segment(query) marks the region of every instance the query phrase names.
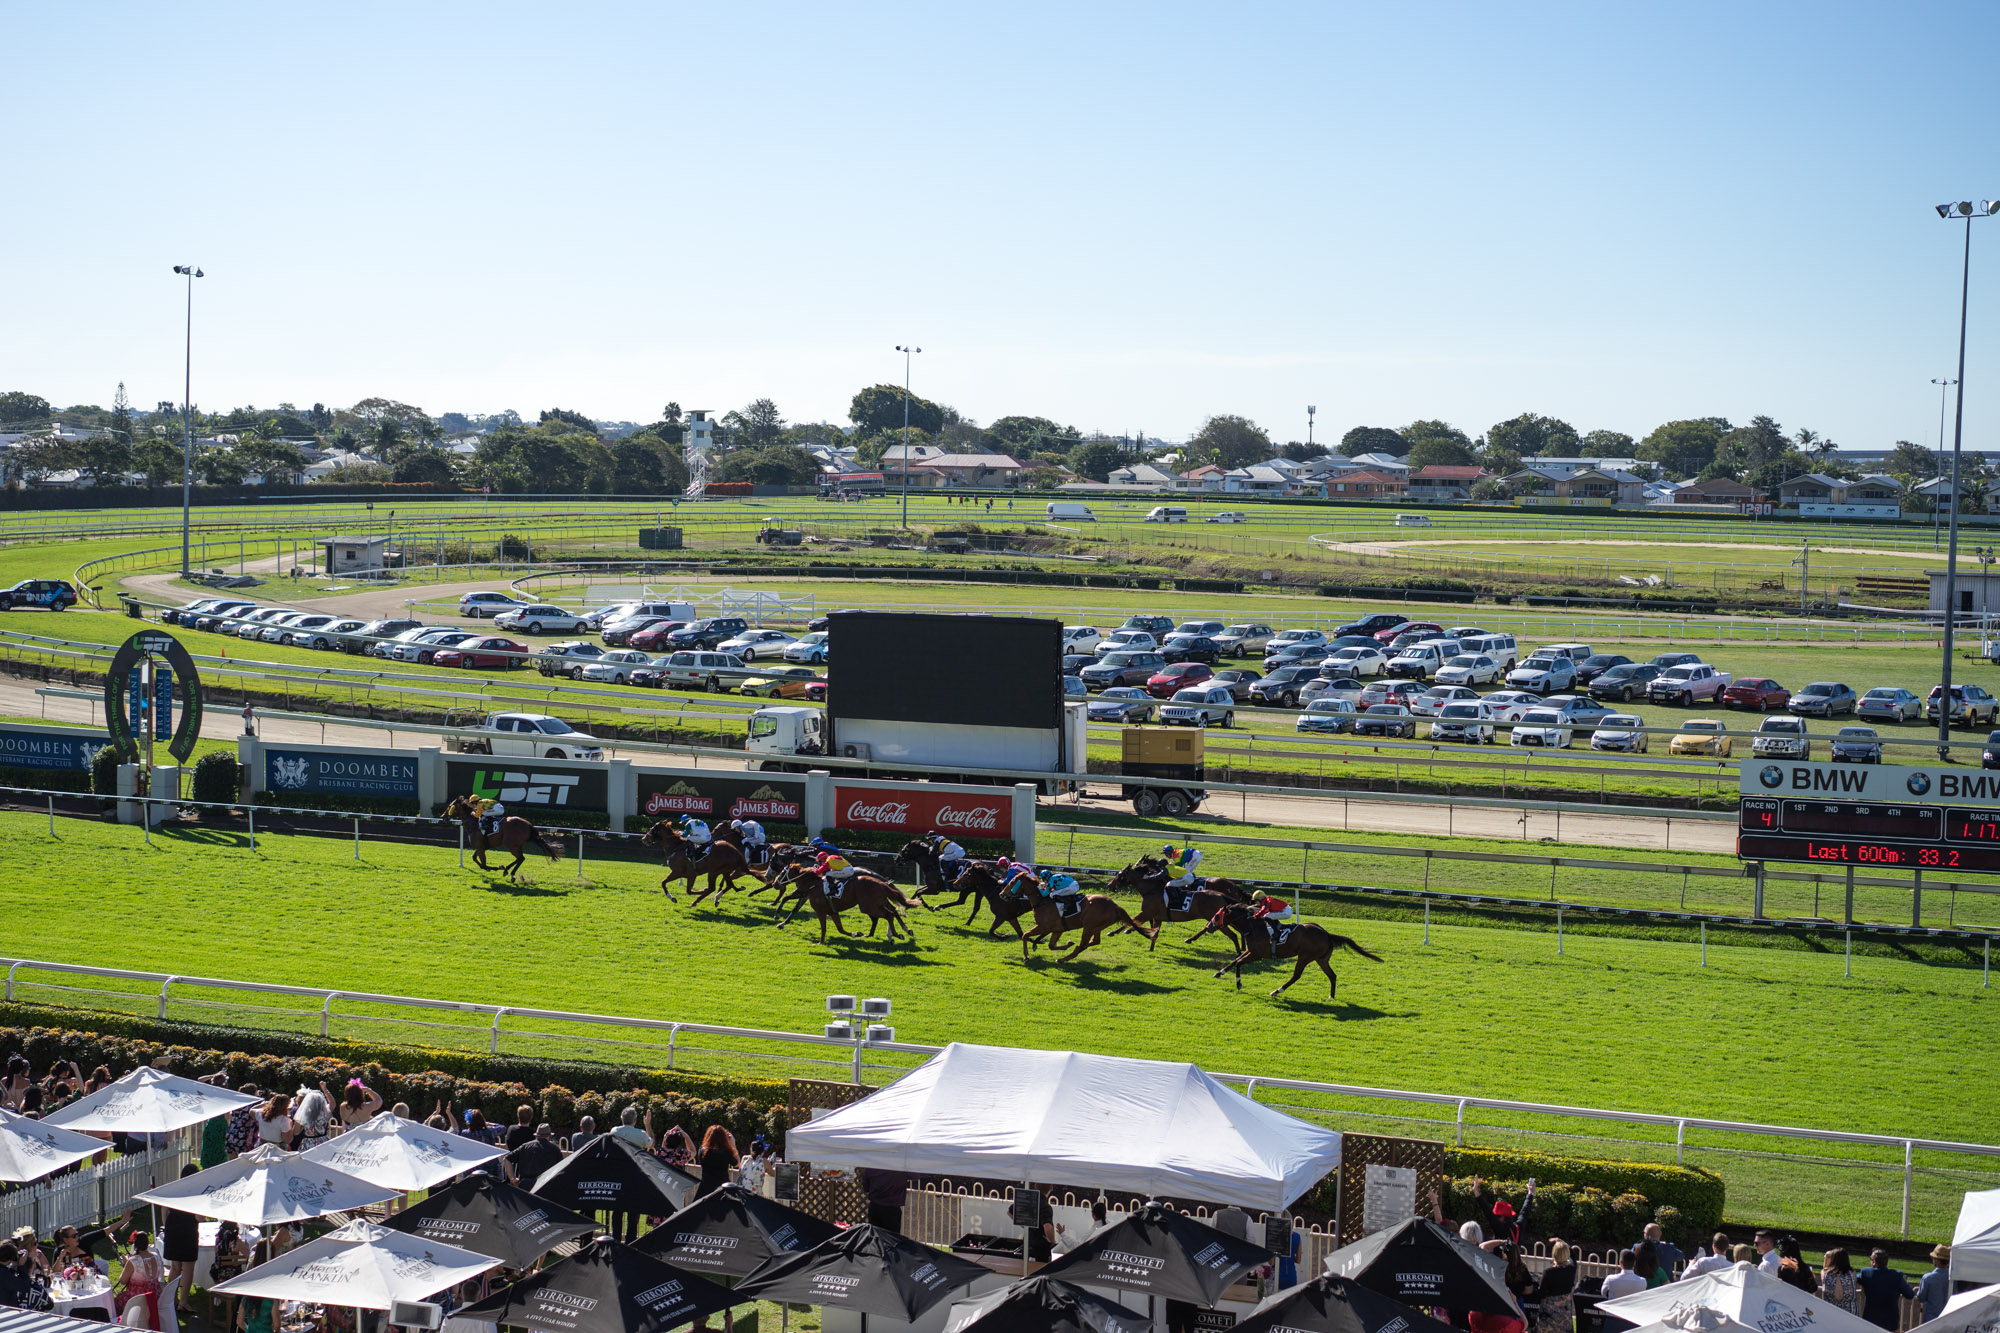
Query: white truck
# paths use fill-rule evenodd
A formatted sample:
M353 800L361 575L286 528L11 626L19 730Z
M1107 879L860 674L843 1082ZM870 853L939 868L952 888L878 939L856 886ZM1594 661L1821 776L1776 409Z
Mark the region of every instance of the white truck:
M1723 690L1731 683L1733 676L1710 665L1697 662L1670 667L1648 684L1648 699L1655 703L1674 703L1686 706L1698 701L1719 699Z
M560 719L549 715L525 713L495 713L462 731L476 733L453 735L449 748L458 753L513 757L602 761L605 757L601 742L589 735L575 730Z

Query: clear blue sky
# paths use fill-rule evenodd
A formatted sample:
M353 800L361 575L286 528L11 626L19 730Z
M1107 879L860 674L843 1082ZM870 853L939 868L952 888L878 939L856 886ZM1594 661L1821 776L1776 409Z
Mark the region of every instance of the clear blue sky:
M1938 400L1927 379L1952 371L1961 229L1930 212L1939 200L2000 195L1999 6L1935 5L739 5L93 6L13 4L5 9L8 316L0 330L0 386L106 405L121 378L138 405L180 396L182 293L170 265L197 262L195 398L204 408L392 396L436 412L571 407L601 418L652 419L665 401L724 410L766 394L792 419L842 419L856 387L902 376L895 342L920 343L915 388L979 420L1033 412L1085 427L1181 436L1216 411L1248 414L1285 440L1318 404L1321 439L1352 426L1442 416L1474 434L1525 409L1640 435L1665 418L1765 413L1856 446L1935 437ZM1990 445L2000 412L2000 218L1975 224L1967 444Z

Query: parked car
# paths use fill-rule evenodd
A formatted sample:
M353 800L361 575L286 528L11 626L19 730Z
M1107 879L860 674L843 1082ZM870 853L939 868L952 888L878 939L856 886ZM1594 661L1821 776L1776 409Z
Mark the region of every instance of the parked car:
M747 664L756 660L761 656L782 656L785 650L794 640L791 635L774 629L749 629L718 643L716 650L739 657Z
M671 635L686 625L687 621L676 619L652 619L642 627L622 637L624 646L653 653L670 647ZM611 641L607 635L606 642Z
M1587 684L1614 667L1631 664L1631 659L1622 655L1603 653L1596 653L1578 663L1576 667L1576 676L1578 684Z
M641 650L625 648L611 650L585 665L581 671L581 679L618 684L630 684L635 670L651 667L652 656Z
M364 629L367 622L357 619L339 619L312 634L310 643L305 645L321 651L343 650L349 638Z
M239 638L252 641L260 640L263 631L287 617L304 614L296 608L282 607L261 607L234 618L232 633Z
M220 604L212 610L194 614L190 627L198 631L233 634L242 617L261 608L254 601L242 600L230 600ZM191 623L183 619L184 624Z
M1157 638L1150 631L1131 629L1120 629L1100 639L1093 652L1100 660L1113 652L1126 651L1157 651L1159 646Z
M1089 689L1100 689L1116 685L1130 685L1144 687L1153 675L1167 664L1158 652L1118 650L1107 654L1092 665L1078 673Z
M192 627L202 616L254 605L246 599L226 597L211 597L192 600L179 608L164 608L160 614L161 622L169 624L184 624Z
M1408 623L1409 617L1399 613L1375 613L1340 626L1335 631L1336 636L1365 635L1372 637L1382 632Z
M1242 511L1217 511L1207 516L1205 521L1211 523L1220 523L1233 524L1244 523L1248 521L1248 515Z
M586 628L592 631L600 630L604 624L631 614L645 604L637 601L625 601L601 607L582 613Z
M1459 636L1461 647L1468 652L1480 653L1493 657L1500 667L1502 674L1515 668L1519 663L1518 645L1514 635L1502 633L1492 633L1483 635Z
M295 611L269 619L255 635L255 639L261 642L276 644L286 643L293 628L310 621L320 620L322 613ZM322 623L331 623L332 616L325 616Z
M1271 636L1265 645L1264 653L1267 660L1288 652L1301 645L1325 645L1329 640L1324 632L1312 629L1288 629Z
M1361 678L1379 676L1386 673L1389 661L1377 646L1336 648L1323 659L1322 670L1332 669L1342 676Z
M545 676L561 675L580 680L585 667L604 655L605 650L596 643L586 640L570 640L553 644L537 653L533 660L538 671Z
M488 716L469 730L481 733L475 736L454 738L452 746L462 752L488 754L492 756L601 761L604 757L602 746L595 738L572 728L560 719L548 715L524 713L501 713Z
M351 654L372 655L370 651L376 642L421 627L421 622L406 618L385 618L365 622L356 629L341 635L337 646Z
M1591 737L1590 748L1594 751L1633 753L1646 753L1649 749L1649 739L1643 718L1632 714L1613 713L1599 719Z
M1753 757L1809 760L1811 748L1809 734L1803 719L1795 716L1768 716L1762 719L1752 740L1751 752Z
M1452 741L1473 744L1495 744L1497 735L1490 711L1480 702L1455 701L1443 705L1430 729L1429 738L1433 740Z
M460 615L470 618L493 617L505 611L516 609L529 604L528 600L506 592L485 591L465 593L459 600L458 609Z
M538 635L547 632L577 633L591 628L585 617L556 606L540 603L536 603L499 613L492 617L494 626L514 632Z
M1297 706L1306 684L1317 676L1316 665L1292 665L1270 671L1250 687L1251 700L1256 703L1291 708Z
M524 664L529 650L526 645L504 637L475 636L434 654L433 661L436 666L475 669L512 670Z
M1558 710L1543 707L1529 709L1510 732L1509 745L1515 747L1570 748L1573 741L1573 730Z
M1589 683L1588 691L1591 697L1602 700L1615 700L1628 703L1645 696L1649 684L1659 673L1660 669L1647 664L1629 664L1610 668Z
M671 686L704 689L713 693L724 692L747 675L742 661L732 655L711 650L685 649L655 657L649 666L632 671L631 684L657 687Z
M1437 717L1448 704L1465 702L1477 702L1479 697L1473 690L1461 686L1434 685L1406 701L1413 715L1420 717Z
M399 644L392 655L397 660L408 661L423 665L434 665L436 653L444 649L455 648L479 636L467 631L455 629L425 631L406 642Z
M1351 730L1356 735L1416 738L1418 722L1408 708L1400 704L1381 703L1371 705L1358 715Z
M1495 659L1482 653L1461 653L1448 659L1435 672L1435 680L1441 684L1466 685L1497 684L1501 675L1500 665Z
M1249 699L1251 687L1263 676L1261 672L1245 668L1226 668L1216 672L1213 678L1216 683L1227 685L1240 703Z
M1590 645L1582 643L1563 643L1544 646L1536 650L1537 653L1550 653L1569 657L1573 663L1580 663L1594 655L1594 650Z
M746 631L750 627L742 617L710 617L697 620L668 635L669 644L676 650L700 650L717 651L720 644Z
M1204 684L1177 691L1171 700L1160 708L1159 716L1162 723L1171 725L1216 726L1229 727L1234 712L1235 704L1234 696L1226 687Z
M1060 672L1065 675L1079 675L1084 668L1100 660L1094 654L1065 654L1060 661Z
M1139 630L1154 636L1156 640L1172 630L1174 623L1172 617L1156 614L1136 613L1127 617L1119 628L1125 630Z
M365 649L366 655L387 659L394 658L397 649L418 635L449 627L432 626L420 623L409 623L407 627L370 642Z
M1699 663L1701 659L1698 654L1690 652L1672 651L1659 654L1650 659L1650 664L1664 671L1669 668L1684 665Z
M1321 697L1306 703L1295 723L1295 732L1302 733L1336 734L1351 730L1358 715L1357 705L1349 698Z
M1357 702L1364 707L1380 703L1393 703L1407 708L1415 697L1423 692L1426 687L1413 681L1399 680L1374 682L1365 686Z
M1611 708L1586 696L1572 695L1550 696L1543 700L1543 705L1557 709L1566 720L1581 726L1593 725L1613 712Z
M827 631L813 631L787 645L782 654L787 662L817 665L826 663ZM1067 663L1071 655L1088 655L1096 640L1096 631L1092 629L1090 647L1079 647L1065 641L1065 672L1069 673Z
M1443 627L1435 622L1419 622L1406 619L1374 632L1374 636L1379 643L1388 644L1394 642L1406 634L1419 633L1429 637L1442 635Z
M1829 749L1831 762L1878 764L1882 763L1882 747L1874 728L1859 726L1848 726L1840 729L1832 739Z
M1531 693L1516 691L1501 691L1486 695L1482 701L1486 706L1496 722L1512 723L1520 721L1529 709L1542 706L1541 698Z
M1669 755L1708 755L1720 758L1731 757L1734 739L1725 735L1723 722L1713 719L1690 719L1683 723L1681 731L1670 740Z
M2000 729L1989 733L1981 753L1981 769L2000 769Z
M1732 676L1709 665L1696 662L1667 667L1648 686L1648 698L1655 703L1672 703L1687 707L1699 701L1717 701L1732 680Z
M1831 717L1840 713L1854 714L1859 702L1854 691L1846 684L1831 682L1815 682L1794 694L1787 705L1790 712L1800 716L1818 716Z
M1505 682L1509 687L1545 695L1572 689L1575 683L1575 662L1564 655L1538 650L1514 670L1508 673Z
M1214 676L1213 668L1201 662L1179 662L1164 665L1146 681L1146 690L1156 698L1167 699L1190 687L1204 685Z
M283 631L277 641L301 647L323 650L332 648L335 641L332 635L338 632L333 627L340 622L338 616L322 613L313 613L295 619L283 627Z
M1857 717L1898 723L1915 720L1925 713L1924 702L1914 692L1898 687L1877 687L1869 690L1859 699L1855 712Z
M1220 659L1221 653L1216 641L1205 636L1185 636L1175 635L1168 638L1162 649L1162 655L1168 662L1201 662L1213 667Z
M1199 638L1211 638L1222 633L1226 627L1224 622L1217 620L1189 620L1182 622L1169 631L1164 639L1171 640L1178 637Z
M75 605L78 599L74 587L66 581L51 579L28 579L0 592L0 611L37 608L53 611L64 611Z
M1773 679L1752 677L1732 680L1721 694L1720 701L1725 708L1738 708L1763 712L1787 707L1791 697L1790 692Z
M1469 637L1482 637L1489 633L1485 628L1473 625L1447 627L1444 632L1443 637L1463 640Z
M625 647L661 646L663 641L674 631L685 626L686 621L663 615L642 612L604 623L600 630L600 640L608 646ZM647 643L642 645L636 641L644 635Z
M1424 680L1440 668L1452 657L1457 656L1457 645L1454 641L1438 639L1411 645L1403 649L1388 663L1388 674L1395 676Z
M1323 643L1293 643L1277 653L1267 653L1263 663L1267 669L1290 665L1317 664L1324 661L1332 651L1330 645Z
M1357 702L1366 687L1362 681L1350 677L1326 676L1326 664L1322 664L1317 673L1306 681L1300 696L1301 704L1308 704L1321 699L1334 698Z
M773 666L742 681L738 687L738 693L748 696L791 699L807 697L813 683L823 679L805 666ZM1065 698L1080 698L1084 691L1081 682L1077 681L1073 693L1066 680L1064 690Z
M1064 674L1059 678L1063 698L1066 702L1075 701L1084 701L1088 699L1089 691L1080 676L1073 674Z
M1955 685L1952 688L1951 724L1970 727L1983 726L1992 727L2000 718L2000 701L1981 687L1973 684ZM1934 686L1926 700L1925 707L1926 716L1934 721L1938 716L1942 686Z
M1246 622L1226 626L1221 633L1213 636L1223 654L1227 656L1248 656L1262 653L1275 632L1269 625Z
M1144 723L1152 718L1156 704L1143 688L1130 686L1116 686L1107 689L1089 702L1087 710L1088 720L1127 723Z
M1062 649L1065 654L1091 654L1103 637L1094 626L1065 626L1062 631ZM824 633L820 633L817 637L822 643L825 638ZM808 634L807 639L816 637Z

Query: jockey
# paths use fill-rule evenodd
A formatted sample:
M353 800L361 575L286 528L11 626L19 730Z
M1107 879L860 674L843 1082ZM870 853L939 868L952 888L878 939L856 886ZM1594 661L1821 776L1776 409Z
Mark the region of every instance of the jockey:
M954 882L965 867L966 854L963 847L933 829L924 839L935 853L939 871L947 884Z
M470 806L477 817L479 830L484 836L491 837L497 834L500 822L505 813L505 806L500 802L490 798L475 795L470 798Z
M1166 887L1173 889L1185 889L1194 887L1198 867L1202 859L1202 852L1191 844L1179 850L1170 843L1163 846L1162 853L1171 874Z
M1070 910L1072 905L1082 902L1082 891L1076 879L1067 873L1052 871L1042 892L1065 914Z
M809 840L807 845L821 853L827 854L840 855L840 849L822 836L814 836Z
M707 823L688 814L683 814L677 822L677 829L689 846L690 859L700 859L706 855L712 842L712 833Z
M758 821L739 819L731 819L729 826L738 832L746 859L753 863L760 863L768 857L768 850L765 831Z
M829 849L821 851L812 868L812 872L822 880L828 899L837 900L843 895L846 885L856 872L851 863L836 849L831 849L829 844Z
M1295 913L1289 901L1267 894L1251 899L1251 904L1254 908L1253 919L1262 919L1274 925L1289 924L1295 920Z
M1041 881L1032 865L1003 856L998 859L996 866L1000 873L1002 892L1006 892L1013 888L1017 881L1025 878L1029 885L1023 887L1023 892L1035 892L1041 890Z

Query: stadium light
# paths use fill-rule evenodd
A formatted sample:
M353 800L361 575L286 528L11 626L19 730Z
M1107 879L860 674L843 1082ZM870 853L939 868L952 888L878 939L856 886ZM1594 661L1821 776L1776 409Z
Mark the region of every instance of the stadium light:
M910 389L911 357L922 352L921 347L898 345L894 349L906 355L905 407L903 433L904 454L902 462L901 528L908 530L908 508L910 461L909 450L910 415Z
M190 541L192 455L191 416L191 349L192 281L205 275L199 267L191 265L175 265L173 272L187 278L186 335L184 369L184 465L183 488L183 546L182 573L184 578L191 574L189 549Z
M1942 633L1942 658L1939 710L1938 758L1941 763L1949 762L1952 681L1953 623L1957 602L1956 565L1961 488L1964 376L1969 290L1971 222L1975 217L1988 217L2000 212L2000 201L1984 200L1976 205L1969 201L1934 206L1942 219L1963 218L1966 223L1962 266L1960 331L1957 376L1958 383L1952 450L1952 481Z

